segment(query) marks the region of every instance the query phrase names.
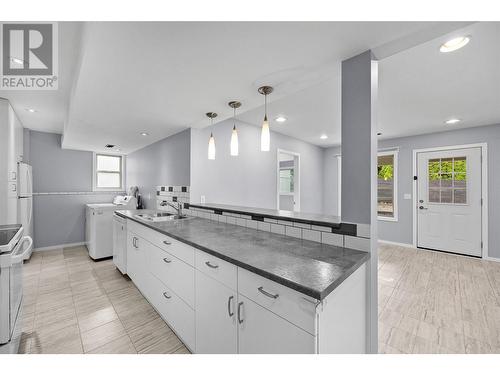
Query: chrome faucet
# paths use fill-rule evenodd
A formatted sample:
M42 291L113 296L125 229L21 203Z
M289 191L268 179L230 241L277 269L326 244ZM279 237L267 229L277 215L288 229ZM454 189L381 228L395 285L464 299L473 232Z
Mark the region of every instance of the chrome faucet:
M177 202L177 206L172 203L174 202L162 201L160 204L160 206L168 206L174 208L176 211L177 209L177 214L179 217L183 215L182 214L183 203L179 202Z

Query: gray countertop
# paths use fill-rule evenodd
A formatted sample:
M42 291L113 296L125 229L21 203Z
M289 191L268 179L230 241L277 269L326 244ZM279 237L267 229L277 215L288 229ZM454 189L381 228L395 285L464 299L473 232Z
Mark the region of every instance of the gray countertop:
M238 226L195 217L187 219L168 222L151 222L138 219L134 215L138 213L156 212L151 210L120 210L115 212L120 216L132 220L201 250L314 298L319 300L323 299L357 269L369 259L369 253L351 249L333 246Z

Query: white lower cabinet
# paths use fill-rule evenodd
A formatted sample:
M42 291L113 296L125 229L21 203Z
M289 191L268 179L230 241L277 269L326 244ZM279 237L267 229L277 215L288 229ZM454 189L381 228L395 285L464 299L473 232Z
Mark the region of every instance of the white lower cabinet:
M236 312L237 300L237 293L220 282L212 278L197 270L196 277L196 352L207 354L211 353L215 354L220 353L233 354L238 353L237 316Z
M191 351L198 353L364 353L366 345L365 324L366 271L364 266L357 270L322 301L315 300L301 293L190 246L183 244L147 227L128 221L127 226L127 273L138 288Z
M271 353L296 354L305 353L314 354L316 348L315 343L316 337L295 326L289 322L254 302L239 294L238 298L237 317L239 323L238 336L238 341L239 353L246 354L264 354Z

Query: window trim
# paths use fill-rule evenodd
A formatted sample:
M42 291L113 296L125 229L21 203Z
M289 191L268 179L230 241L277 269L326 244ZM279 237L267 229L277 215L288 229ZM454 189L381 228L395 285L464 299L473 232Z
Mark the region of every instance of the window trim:
M100 192L98 191L109 192L121 192L125 191L125 155L120 154L116 154L101 152L93 152L93 156L92 179L92 187L94 192ZM97 187L97 156L107 156L120 157L121 162L120 165L120 180L121 186L118 188L101 188Z
M378 156L384 156L393 155L394 164L393 167L394 172L393 185L394 185L393 192L394 197L393 201L394 209L394 213L393 217L379 216L377 211L377 219L381 221L398 222L398 199L399 201L398 192L398 169L399 149L392 149L394 150L379 151L377 154L377 168L378 166ZM377 185L377 203L378 201L378 183Z

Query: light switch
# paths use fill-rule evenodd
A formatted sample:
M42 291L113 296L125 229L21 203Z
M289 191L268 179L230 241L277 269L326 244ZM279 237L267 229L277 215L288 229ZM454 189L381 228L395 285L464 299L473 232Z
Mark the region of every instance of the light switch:
M412 194L410 193L405 193L404 195L404 199L407 200L411 200L412 198Z

